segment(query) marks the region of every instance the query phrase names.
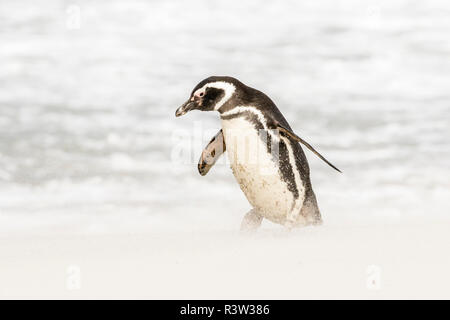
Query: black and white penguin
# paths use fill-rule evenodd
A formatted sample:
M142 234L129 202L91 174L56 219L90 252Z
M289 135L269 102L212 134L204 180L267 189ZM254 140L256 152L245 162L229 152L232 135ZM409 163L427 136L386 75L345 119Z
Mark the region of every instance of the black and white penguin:
M205 148L199 162L198 169L201 175L205 175L214 164L223 152L227 151L231 167L235 177L253 209L245 215L241 225L243 230L256 229L261 223L263 218L289 227L321 224L322 221L316 198L311 185L309 164L299 142L303 144L333 168L339 170L318 153L313 147L295 134L282 114L271 99L263 93L242 83L235 78L223 76L213 76L202 81L194 88L188 101L176 110L176 118L192 110L211 111L219 111L222 128Z

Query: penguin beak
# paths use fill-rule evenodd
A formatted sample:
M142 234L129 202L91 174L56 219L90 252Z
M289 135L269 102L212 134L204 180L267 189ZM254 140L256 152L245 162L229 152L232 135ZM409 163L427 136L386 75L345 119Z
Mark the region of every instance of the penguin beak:
M177 117L181 116L192 110L196 107L196 102L191 100L186 101L182 106L181 106L176 110L175 115Z

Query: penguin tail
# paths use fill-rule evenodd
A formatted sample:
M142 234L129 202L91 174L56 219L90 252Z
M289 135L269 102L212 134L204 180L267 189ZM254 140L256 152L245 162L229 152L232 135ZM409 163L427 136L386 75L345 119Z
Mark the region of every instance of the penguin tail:
M301 143L314 153L317 156L331 167L337 171L341 173L343 172L335 166L324 157L317 151L307 142L291 131L278 123L277 124L276 129L277 129L284 134L292 139Z

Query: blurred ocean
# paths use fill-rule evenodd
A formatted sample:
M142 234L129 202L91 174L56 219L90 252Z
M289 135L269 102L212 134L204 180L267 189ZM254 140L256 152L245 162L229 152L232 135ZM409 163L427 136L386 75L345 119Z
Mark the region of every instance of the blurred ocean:
M196 163L203 146L220 126L217 114L193 112L179 119L174 117L175 109L186 100L194 86L205 77L212 75L230 75L268 94L283 112L295 131L313 145L345 173L339 175L306 150L312 170L312 181L325 222L329 224L387 223L448 217L450 209L450 4L446 1L359 1L355 0L285 1L129 1L30 1L2 0L0 4L0 234L61 232L68 233L153 232L157 230L196 230L200 229L237 230L242 216L250 207L226 164L222 161L204 178L197 173ZM180 163L173 157L182 140L192 153L191 161Z

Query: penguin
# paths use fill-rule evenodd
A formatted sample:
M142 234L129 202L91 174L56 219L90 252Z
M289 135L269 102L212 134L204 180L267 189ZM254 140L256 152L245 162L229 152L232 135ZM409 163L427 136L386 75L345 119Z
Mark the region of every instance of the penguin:
M271 99L264 93L248 86L233 77L223 76L213 76L205 79L196 85L188 100L176 110L175 116L179 117L192 110L211 111L219 112L222 128L211 140L203 151L198 164L198 171L202 176L206 175L222 154L227 151L231 168L235 177L252 208L244 217L241 223L241 230L248 231L257 229L264 218L288 228L322 224L322 218L311 183L309 164L300 143L305 146L326 163L337 171L342 172L314 149L311 145L294 133L286 119Z

